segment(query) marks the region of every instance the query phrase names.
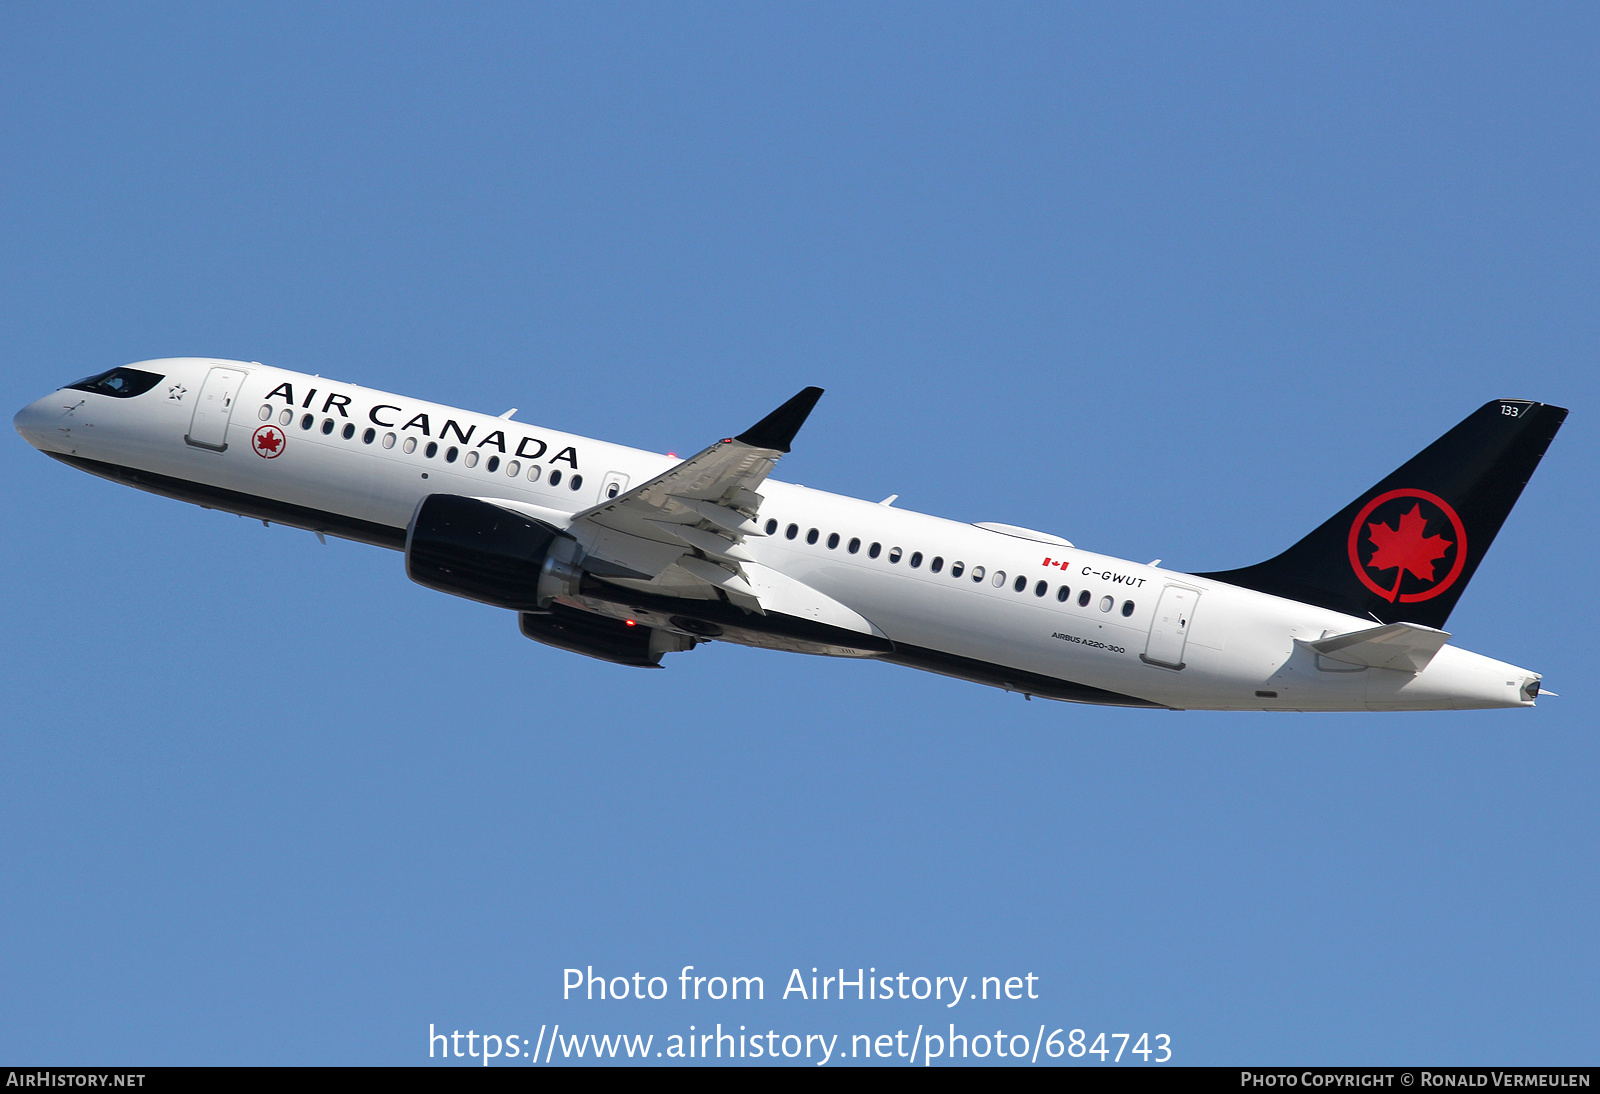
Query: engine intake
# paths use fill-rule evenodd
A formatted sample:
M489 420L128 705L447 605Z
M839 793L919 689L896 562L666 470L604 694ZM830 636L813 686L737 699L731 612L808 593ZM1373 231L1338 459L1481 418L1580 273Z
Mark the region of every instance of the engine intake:
M407 574L415 582L437 590L500 607L523 611L538 611L570 584L571 559L577 544L548 524L478 499L448 494L434 494L422 499L408 529L405 551Z

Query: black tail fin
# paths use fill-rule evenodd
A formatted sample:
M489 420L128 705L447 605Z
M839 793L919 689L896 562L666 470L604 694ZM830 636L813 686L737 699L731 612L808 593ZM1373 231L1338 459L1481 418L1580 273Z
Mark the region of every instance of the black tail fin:
M1197 575L1387 623L1404 621L1441 628L1569 411L1529 400L1494 400L1485 405L1281 555L1252 567Z

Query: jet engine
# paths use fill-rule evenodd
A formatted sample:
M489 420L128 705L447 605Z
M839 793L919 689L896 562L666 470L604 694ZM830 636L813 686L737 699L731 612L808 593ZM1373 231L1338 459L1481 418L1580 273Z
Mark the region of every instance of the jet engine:
M408 577L429 588L519 612L522 634L541 643L615 663L643 667L657 667L664 653L692 649L695 639L612 616L587 612L555 601L557 597L577 597L582 577L579 544L555 527L489 502L457 495L434 494L421 501L408 529L405 553Z
M554 597L574 593L581 573L575 563L579 546L553 526L485 501L457 495L433 494L419 504L408 529L405 551L407 576L426 587L499 607L522 611L543 611Z
M692 649L696 641L691 637L653 628L634 622L574 609L554 602L546 613L523 612L519 616L522 633L528 638L563 649L619 664L640 667L658 667L664 653Z

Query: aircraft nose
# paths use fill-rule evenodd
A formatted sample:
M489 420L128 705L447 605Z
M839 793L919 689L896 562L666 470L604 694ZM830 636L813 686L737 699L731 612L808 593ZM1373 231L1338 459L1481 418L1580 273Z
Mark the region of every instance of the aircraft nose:
M31 445L37 448L44 448L46 440L54 433L54 418L60 415L59 399L54 396L48 396L26 406L16 413L13 420L14 428Z

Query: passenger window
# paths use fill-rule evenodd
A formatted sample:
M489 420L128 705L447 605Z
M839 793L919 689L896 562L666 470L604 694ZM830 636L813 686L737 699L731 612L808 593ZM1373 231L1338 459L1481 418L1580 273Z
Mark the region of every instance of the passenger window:
M1058 602L1066 603L1070 596L1070 588L1064 585L1058 588L1057 597Z
M857 537L851 539L848 545L848 549L849 553L854 554L859 552L861 545L861 540Z
M583 482L583 478L581 474L574 474L571 479L569 488L575 491L580 489Z
M349 440L353 438L355 433L355 427L353 423L346 423L342 431L342 435L344 439Z
M1048 582L1041 580L1035 585L1035 597L1044 597L1048 590Z
M280 412L278 419L279 424L283 426L287 426L293 421L293 411L286 408Z
M376 430L370 427L363 432L363 444L371 445L376 440Z
M1078 601L1079 607L1087 607L1090 602L1091 594L1089 590L1086 589L1081 591Z
M796 539L799 529L797 524L792 523L787 526L785 533L786 538L790 540Z
M941 556L936 556L930 563L930 571L933 573L938 573L942 570L944 561Z
M384 434L382 441L382 447L385 449L391 449L395 446L397 439L396 434L389 432Z
M951 577L958 578L962 576L964 569L964 562L960 561L955 561L951 567Z
M770 519L766 522L765 531L768 536L775 534L779 522L775 519Z
M974 582L981 582L985 575L985 569L982 565L973 567L971 577Z
M561 482L562 474L561 469L552 469L547 480L552 487L557 486Z
M998 588L1002 587L1006 581L1006 574L1002 569L994 573L991 579L993 587Z
M876 559L881 552L881 543L875 542L870 545L868 552L870 558Z
M1123 602L1121 613L1124 617L1130 617L1133 613L1135 607L1133 602L1131 600Z
M270 419L272 412L272 407L269 405L263 405L258 412L258 419L264 422Z
M817 544L819 537L819 530L815 528L811 528L808 532L806 538L806 542L811 545Z
M827 541L827 546L829 550L836 549L840 541L840 535L836 532L830 534Z
M424 449L424 453L425 457L430 459L435 457L438 451L438 443L430 441Z
M530 482L538 482L542 473L542 469L541 465L535 464L530 464L527 473L527 477Z
M405 439L403 446L403 451L407 454L411 454L416 450L417 444L417 440L413 436Z
M892 564L897 564L902 555L902 550L897 546L890 549L887 561Z
M487 470L492 473L498 470L500 463L500 458L496 455L491 455L486 464Z
M310 414L306 414L301 418L300 427L304 430L308 431L313 427L314 421L314 416Z
M506 472L509 477L515 478L520 474L521 466L518 460L513 459L507 462L506 467Z
M324 435L330 435L333 431L336 423L330 418L326 418L322 424L321 431Z
M1102 612L1108 612L1112 609L1114 602L1114 598L1108 595L1102 597L1099 607Z
M447 449L445 457L447 463L453 463L457 458L459 454L459 450L456 446L452 446Z
M474 467L478 463L479 453L474 451L467 453L464 463L468 467Z
M616 498L620 492L620 484L616 482L612 482L607 489L607 496L608 500Z
M1019 592L1024 591L1027 585L1027 578L1019 574L1014 583L1014 591Z
M923 554L920 552L914 552L909 559L909 566L914 569L919 568L923 559Z

